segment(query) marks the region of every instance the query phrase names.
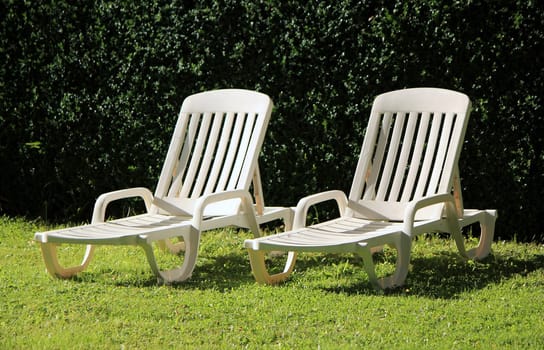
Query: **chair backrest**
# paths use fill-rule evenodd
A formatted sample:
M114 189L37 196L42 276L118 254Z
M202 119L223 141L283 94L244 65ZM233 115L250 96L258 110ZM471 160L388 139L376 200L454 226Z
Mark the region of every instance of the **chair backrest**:
M271 99L266 95L258 92L236 89L228 89L204 92L189 96L184 100L154 196L162 202L162 208L171 204L167 211L180 215L190 215L197 199L204 195L229 190L240 189L249 190L255 173L258 172L257 161L273 106ZM239 208L235 200L212 205L206 212L207 215L228 215L238 212Z
M469 116L471 103L467 96L458 92L433 88L414 88L385 93L376 97L373 106L349 198L351 207L356 207L363 217L373 219L402 220L405 208L409 201L436 194L452 192L453 182ZM443 205L436 205L418 212L416 219L431 219L442 216Z

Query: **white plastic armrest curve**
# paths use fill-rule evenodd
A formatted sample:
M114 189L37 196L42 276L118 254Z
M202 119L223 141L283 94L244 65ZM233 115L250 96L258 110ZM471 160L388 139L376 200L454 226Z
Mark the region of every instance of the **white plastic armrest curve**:
M231 199L240 199L242 204L244 213L249 216L252 226L252 230L258 229L258 225L256 223L256 217L252 198L247 190L231 190L227 191L213 193L200 197L197 201L194 208L192 223L193 227L199 230L204 219L204 209L210 204Z
M340 214L341 215L344 213L347 206L348 201L345 193L339 190L331 190L307 196L299 200L299 201L295 209L295 214L293 222L293 229L298 229L306 226L307 213L310 207L319 203L331 200L336 200Z
M153 196L152 192L148 189L143 187L137 187L135 188L131 188L114 191L105 193L100 195L95 202L92 219L92 223L99 223L105 221L105 215L107 207L110 202L115 201L121 199L125 199L135 197L141 197L144 201L147 211L149 212L151 208L153 201Z
M425 207L441 203L449 204L455 206L454 198L451 194L445 193L430 196L415 200L409 203L405 210L404 219L404 232L410 235L412 235L416 213L419 210Z

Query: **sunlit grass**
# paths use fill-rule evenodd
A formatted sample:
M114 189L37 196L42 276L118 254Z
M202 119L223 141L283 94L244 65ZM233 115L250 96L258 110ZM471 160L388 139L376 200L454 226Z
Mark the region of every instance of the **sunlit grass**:
M405 287L381 293L372 289L358 259L350 255L305 254L299 256L294 274L287 283L273 287L255 284L242 243L251 234L233 229L204 233L197 265L191 281L173 286L158 285L148 266L142 249L135 247L99 247L88 270L72 280L51 279L45 272L38 245L32 241L33 232L45 229L40 223L2 218L0 224L0 348L110 348L114 349L181 348L355 348L502 349L507 348L540 349L544 347L544 245L495 242L493 255L481 262L466 262L458 256L452 240L429 236L414 241L410 272ZM389 273L393 267L393 257L386 251L380 255L379 273ZM72 248L63 250L73 262L80 259L82 250Z

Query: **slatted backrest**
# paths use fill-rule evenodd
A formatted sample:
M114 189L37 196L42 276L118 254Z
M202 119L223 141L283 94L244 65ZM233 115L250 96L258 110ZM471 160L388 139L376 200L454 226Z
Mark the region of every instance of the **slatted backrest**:
M183 103L155 194L156 198L174 206L171 211L180 215L184 212L190 215L197 199L204 195L223 191L239 189L249 190L254 174L258 171L257 164L258 157L270 117L273 104L267 95L251 91L235 89L227 89L204 92L187 97ZM227 215L239 210L235 201L228 201L212 207L206 212L211 215ZM176 208L182 211L176 212Z
M462 146L470 109L470 101L466 95L449 90L430 88L416 88L394 91L380 95L375 99L349 198L351 206L363 214L357 215L372 219L402 220L407 203L412 200L440 193L452 193L453 179ZM427 219L439 217L442 212L442 204L420 211L416 219Z

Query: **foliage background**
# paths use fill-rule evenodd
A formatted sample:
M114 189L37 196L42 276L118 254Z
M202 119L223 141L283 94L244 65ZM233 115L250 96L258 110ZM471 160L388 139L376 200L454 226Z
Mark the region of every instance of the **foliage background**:
M57 0L29 1L1 0L0 13L0 213L44 218L51 221L88 220L95 198L102 192L133 186L154 187L180 104L187 95L209 89L234 87L260 90L271 96L276 106L260 161L268 204L293 205L302 195L334 188L348 191L373 97L382 92L406 87L431 86L459 90L472 97L473 111L460 166L466 207L498 208L497 237L527 240L543 239L544 193L543 37L544 10L541 1L486 0L367 1L225 0L77 1Z

